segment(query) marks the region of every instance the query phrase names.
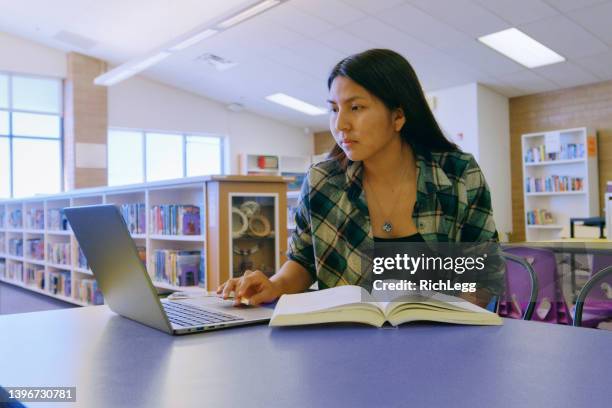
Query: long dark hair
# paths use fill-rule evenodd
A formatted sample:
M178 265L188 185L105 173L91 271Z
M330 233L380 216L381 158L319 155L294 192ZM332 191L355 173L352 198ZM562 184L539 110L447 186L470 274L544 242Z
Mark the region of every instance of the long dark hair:
M414 148L432 151L447 151L460 150L457 146L446 138L435 119L430 109L416 74L409 62L401 55L391 50L385 49L372 49L349 56L338 62L329 75L328 80L328 91L334 79L339 76L346 77L355 82L380 99L389 110L402 109L407 120L399 133L402 140ZM348 161L342 149L336 143L329 154L329 158L334 158L346 166Z

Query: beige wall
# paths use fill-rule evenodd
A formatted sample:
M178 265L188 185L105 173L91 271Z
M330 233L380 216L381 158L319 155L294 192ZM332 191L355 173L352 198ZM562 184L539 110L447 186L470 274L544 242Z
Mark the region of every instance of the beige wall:
M523 193L523 184L521 142L521 135L527 133L586 126L595 129L598 134L598 156L600 203L600 209L603 208L605 185L608 180L612 181L612 80L599 83L550 92L513 98L510 99L510 140L512 179L513 240L525 240Z

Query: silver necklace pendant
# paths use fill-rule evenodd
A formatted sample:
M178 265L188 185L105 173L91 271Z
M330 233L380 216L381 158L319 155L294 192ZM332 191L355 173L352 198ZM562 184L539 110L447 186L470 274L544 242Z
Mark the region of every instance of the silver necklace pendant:
M383 224L382 228L385 232L390 233L392 230L392 224L388 221Z

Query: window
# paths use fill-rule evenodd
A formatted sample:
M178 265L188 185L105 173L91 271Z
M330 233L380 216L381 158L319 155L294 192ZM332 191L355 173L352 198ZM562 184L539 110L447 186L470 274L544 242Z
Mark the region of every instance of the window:
M108 138L108 185L120 185L195 176L215 174L223 174L223 137L175 133L148 132L141 130L131 130L109 129Z
M109 132L108 137L108 185L121 185L138 183L144 181L144 169L143 134L139 132L114 130Z
M62 81L58 79L8 74L0 74L0 198L31 196L37 194L59 193L62 189L62 144L63 140L62 127Z
M168 179L179 178L183 176L183 136L172 134L146 133L146 177L147 181L152 181Z

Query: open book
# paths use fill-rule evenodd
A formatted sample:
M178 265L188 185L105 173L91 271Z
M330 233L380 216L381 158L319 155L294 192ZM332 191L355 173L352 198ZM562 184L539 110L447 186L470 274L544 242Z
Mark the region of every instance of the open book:
M401 295L388 301L379 301L364 289L358 286L349 285L311 292L281 296L275 308L269 326L285 326L340 322L351 322L362 323L380 327L387 321L393 326L412 321L432 321L459 324L482 325L502 325L502 320L498 315L462 299L434 292L420 292Z

